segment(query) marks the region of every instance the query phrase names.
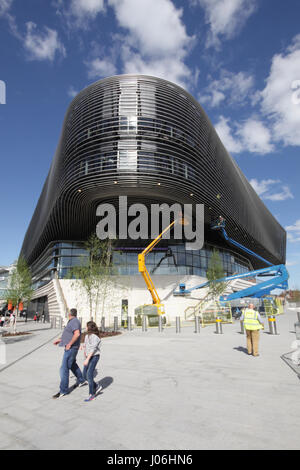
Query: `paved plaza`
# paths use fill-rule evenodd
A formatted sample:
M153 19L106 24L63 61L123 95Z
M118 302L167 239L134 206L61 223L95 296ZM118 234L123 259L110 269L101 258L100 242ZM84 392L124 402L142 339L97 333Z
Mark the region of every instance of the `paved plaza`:
M173 327L159 333L156 328L143 333L138 329L102 340L102 355L97 380L101 381L103 388L97 399L89 403L83 403L88 394L88 387L83 387L58 400L50 398L58 391L60 366L63 350L52 345L54 337L61 333L57 330L49 329L48 325L25 325L34 333L22 340L6 343L7 366L0 365L0 381L1 407L0 418L1 449L102 449L109 450L172 449L176 450L213 449L299 449L300 394L300 381L296 374L280 357L291 350L291 343L295 340L294 325L296 318L296 311L288 311L278 318L278 336L268 335L268 328L261 333L260 357L255 358L246 354L246 337L240 333L240 322L223 326L223 335L216 335L214 325L203 329L196 335L192 326L183 328L179 335ZM82 365L82 352L78 352L78 363ZM71 377L70 386L75 381Z

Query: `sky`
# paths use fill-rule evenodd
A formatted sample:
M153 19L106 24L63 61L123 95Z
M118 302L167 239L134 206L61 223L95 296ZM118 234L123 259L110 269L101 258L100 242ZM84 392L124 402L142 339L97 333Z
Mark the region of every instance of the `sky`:
M221 139L267 207L288 232L287 259L291 289L300 286L300 0L182 0L0 0L0 158L1 186L0 209L0 265L8 265L18 257L24 237L46 178L59 139L65 112L73 97L82 89L101 78L122 73L142 73L164 78L180 85L193 95L203 107L214 125Z

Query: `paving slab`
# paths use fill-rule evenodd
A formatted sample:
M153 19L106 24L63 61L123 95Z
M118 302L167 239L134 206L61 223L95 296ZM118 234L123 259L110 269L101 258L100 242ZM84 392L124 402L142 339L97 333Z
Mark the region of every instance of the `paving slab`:
M27 352L41 344L39 348L0 372L0 392L4 400L0 415L0 433L5 436L1 443L1 449L62 449L149 450L240 449L299 449L300 404L299 400L300 382L296 373L280 358L288 352L295 338L294 327L297 315L291 310L278 318L278 336L269 335L267 330L261 332L260 356L255 358L246 354L246 337L240 333L240 322L223 326L224 335L216 335L214 326L203 328L199 334L195 334L193 326L183 328L179 335L174 328L167 328L160 334L156 328L143 333L139 328L115 337L103 339L100 365L97 378L104 387L95 401L84 403L88 393L87 387L76 389L67 396L57 400L50 398L58 391L60 366L63 350L52 345L52 336L59 332L52 330L38 331L26 342L7 345L8 357L12 359L20 355L21 343ZM78 352L78 364L83 365L82 352Z

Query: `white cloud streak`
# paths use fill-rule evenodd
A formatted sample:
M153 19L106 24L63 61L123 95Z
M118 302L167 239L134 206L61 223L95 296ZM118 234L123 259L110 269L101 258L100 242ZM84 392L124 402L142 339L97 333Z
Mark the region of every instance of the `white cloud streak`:
M282 185L281 180L266 179L259 181L256 179L250 179L250 183L259 196L266 200L277 201L284 201L288 199L293 199L294 197L288 185Z
M300 80L300 35L298 35L284 53L276 54L273 58L270 73L267 79L265 88L261 93L261 105L262 113L269 118L273 135L274 141L281 142L285 145L300 146L300 102L298 103L293 99L295 92L292 87L293 83Z
M54 30L47 27L45 27L43 32L38 32L36 23L30 22L26 22L26 33L24 39L24 47L28 54L28 58L31 60L37 60L41 61L46 60L53 61L57 53L63 56L66 56L66 52L64 46L59 40L57 31Z
M209 24L210 30L206 43L206 47L211 47L220 48L221 44L221 40L229 40L236 36L241 30L250 16L256 11L257 5L257 0L195 0L191 3L194 5L198 3L204 10L206 23Z
M137 73L154 75L171 80L181 85L185 85L192 78L192 74L184 61L192 46L194 38L189 36L182 21L182 10L175 7L171 0L128 0L108 0L108 4L113 8L119 26L124 29L120 42L120 55L124 73Z
M240 72L236 74L223 69L220 74L220 79L210 81L210 83L198 97L201 104L206 104L210 107L216 107L225 102L232 105L244 105L248 103L249 99L251 99L251 91L253 90L254 82L254 77L251 75L244 72Z
M230 120L221 115L219 121L215 127L217 132L221 140L229 153L234 153L249 152L263 155L274 151L274 147L271 143L271 134L268 128L259 120L254 117L252 117L240 124L240 123L234 121L229 124Z
M300 242L300 219L298 219L295 223L294 225L286 226L285 228L287 232L287 237L288 241L293 242L291 243Z

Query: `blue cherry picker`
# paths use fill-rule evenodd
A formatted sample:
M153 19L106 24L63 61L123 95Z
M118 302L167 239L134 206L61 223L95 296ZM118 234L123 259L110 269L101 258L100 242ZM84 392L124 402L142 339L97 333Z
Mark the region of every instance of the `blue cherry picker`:
M215 282L227 282L236 279L240 279L255 278L260 279L263 277L268 277L269 279L257 283L250 287L245 288L239 291L220 297L220 302L236 300L246 297L259 298L270 294L273 289L287 289L289 275L285 265L281 264L276 266L246 247L229 237L225 229L225 219L220 215L216 222L211 225L211 230L218 230L227 242L248 254L255 257L266 264L268 267L241 274L237 274L219 279ZM174 291L173 294L179 296L183 296L197 289L208 287L210 281L208 281L199 285L189 288L183 283L179 285L179 291Z

